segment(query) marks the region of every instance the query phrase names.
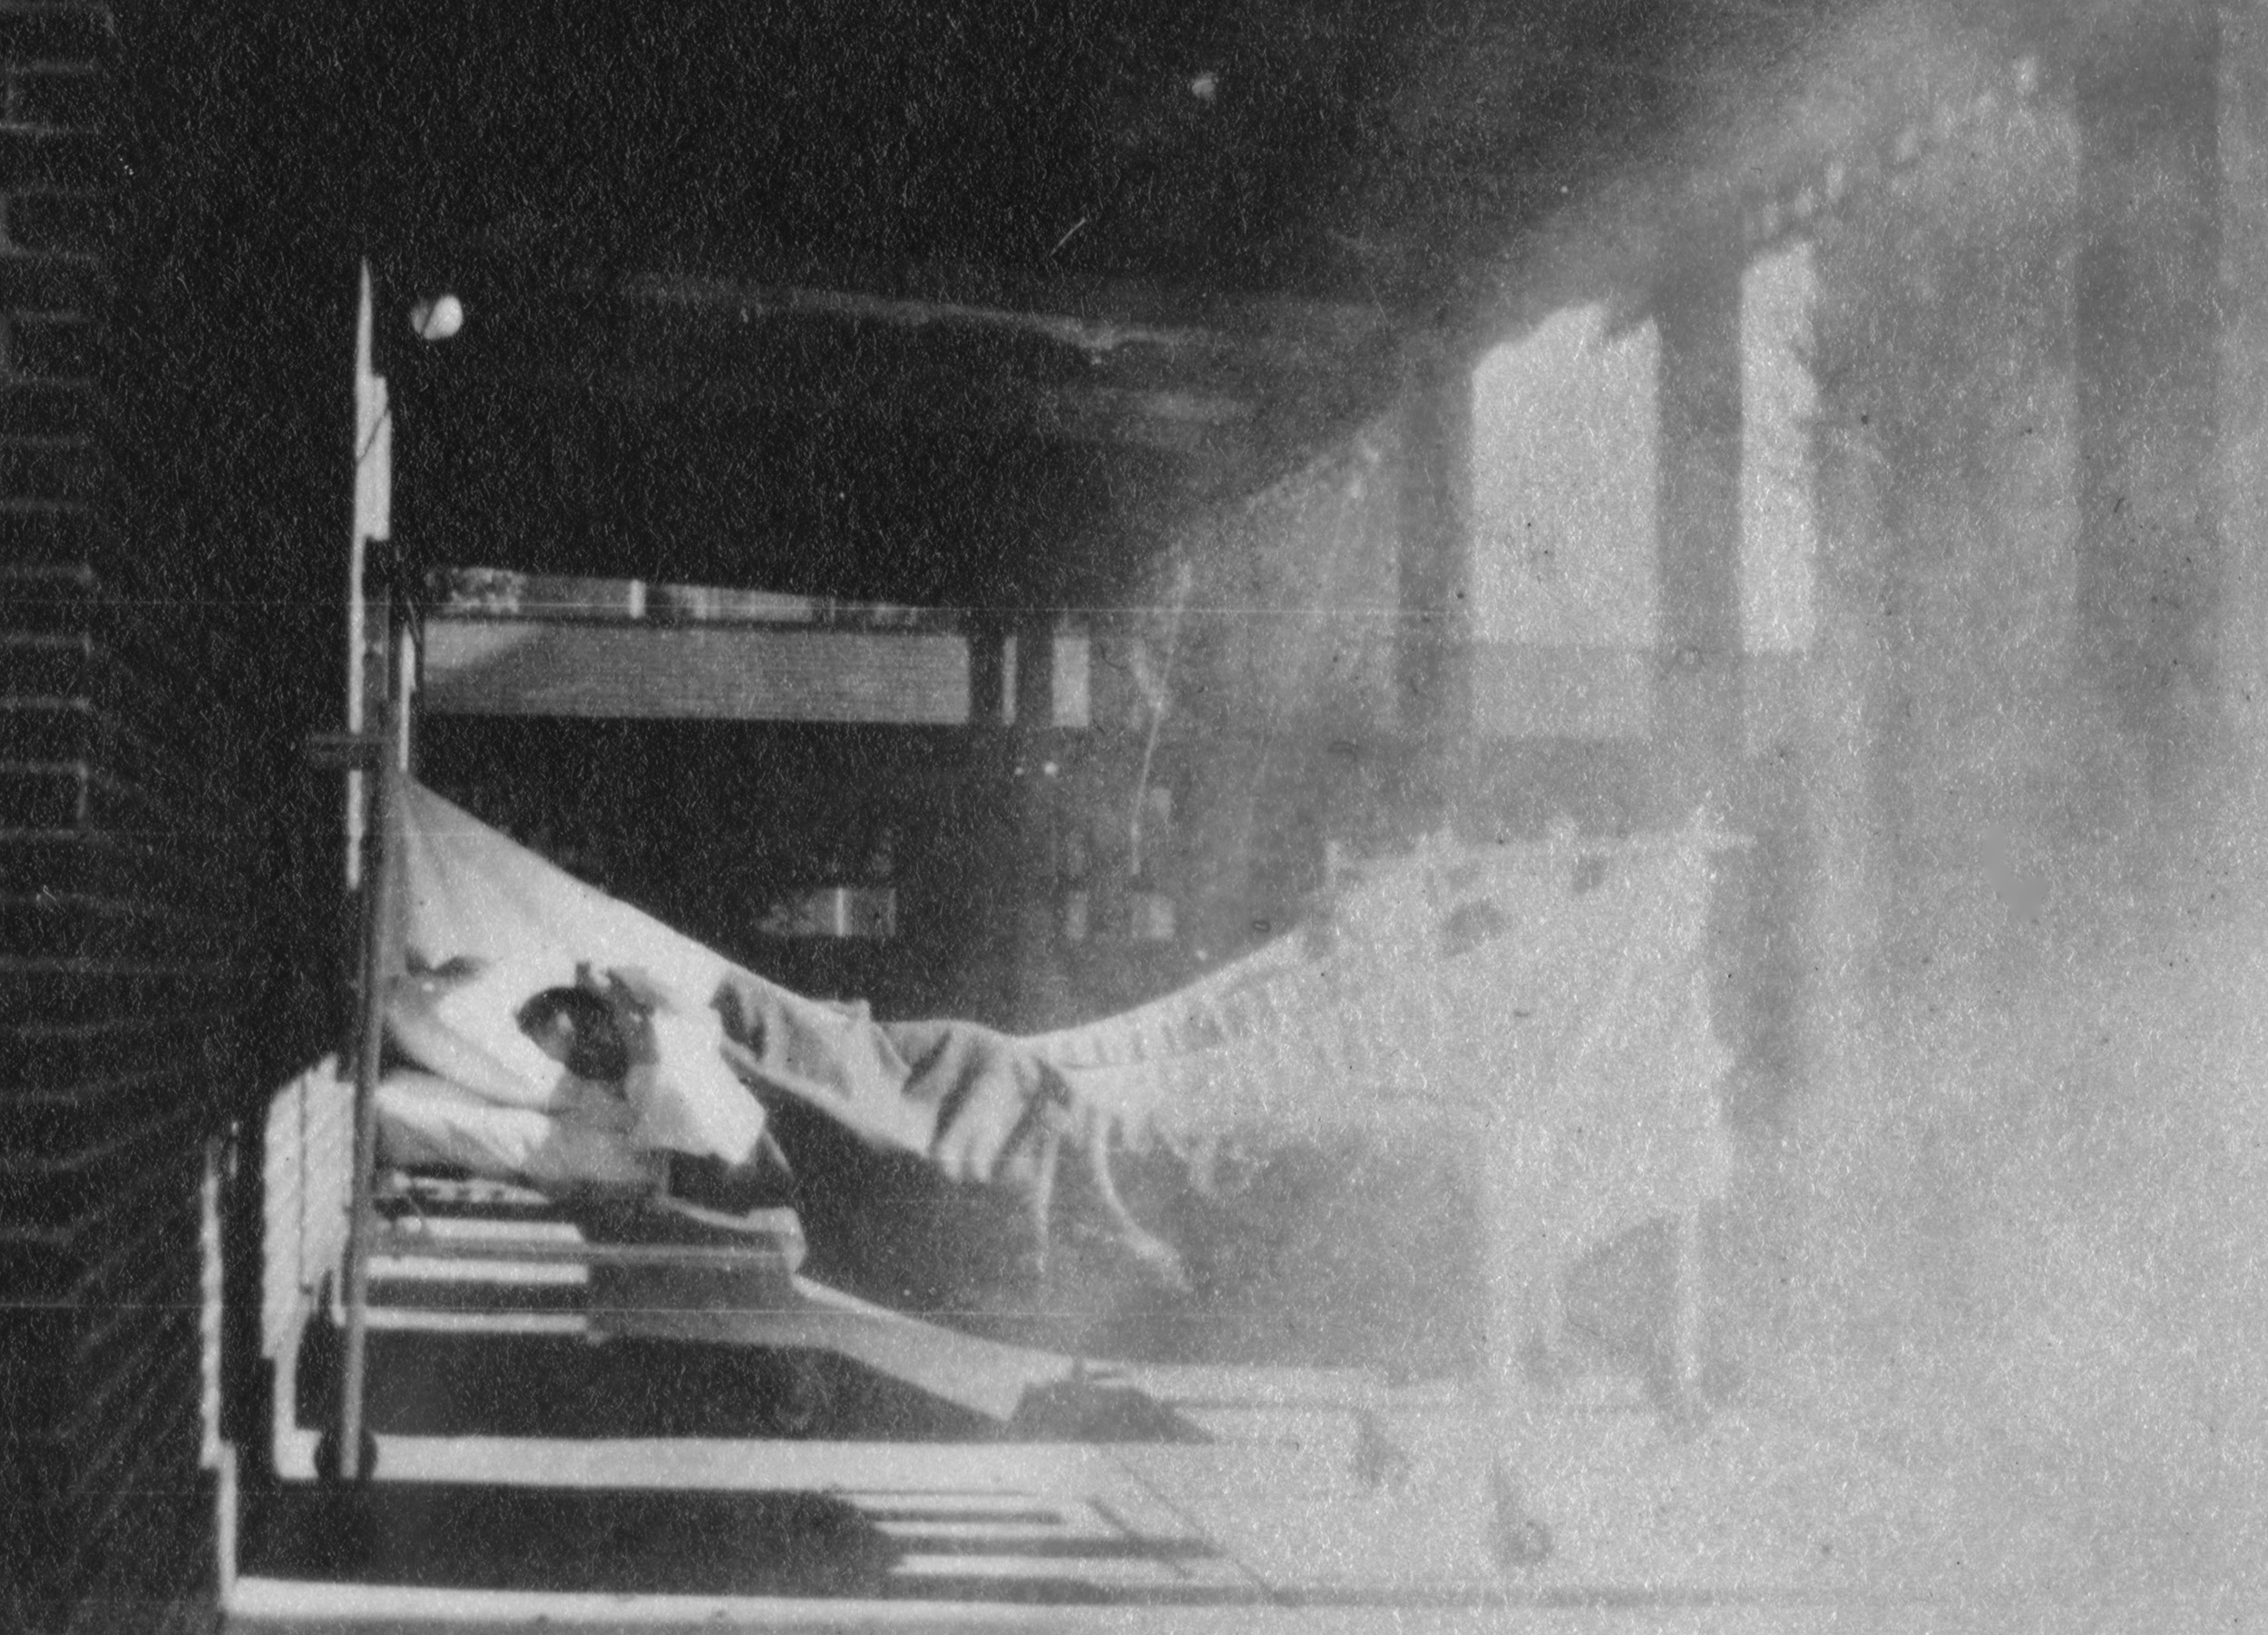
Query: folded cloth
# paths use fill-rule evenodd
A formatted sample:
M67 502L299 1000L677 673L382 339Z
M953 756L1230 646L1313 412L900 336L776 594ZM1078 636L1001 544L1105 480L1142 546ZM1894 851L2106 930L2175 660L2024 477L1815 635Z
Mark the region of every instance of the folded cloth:
M1054 1135L1101 1139L1108 1132L1088 1129L1072 1116L1060 1074L1024 1040L974 1023L953 1019L875 1023L860 1007L819 1018L762 979L728 972L720 987L718 1008L727 1036L727 1057L744 1077L816 1106L875 1147L920 1157L954 1181L998 1184L1023 1192L1039 1184Z

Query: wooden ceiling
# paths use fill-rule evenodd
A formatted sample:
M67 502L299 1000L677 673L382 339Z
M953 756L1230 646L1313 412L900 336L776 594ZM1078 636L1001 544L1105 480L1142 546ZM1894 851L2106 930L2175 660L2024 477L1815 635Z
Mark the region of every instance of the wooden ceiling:
M1413 342L1454 323L1513 233L1607 168L1666 142L1727 81L1794 47L1833 0L1112 0L1072 5L671 5L375 9L356 44L368 73L365 220L385 282L386 367L403 406L403 526L423 553L909 600L1037 602L1101 593L1175 510L1253 487L1387 401ZM411 299L449 288L472 315L452 342L415 343L401 318Z

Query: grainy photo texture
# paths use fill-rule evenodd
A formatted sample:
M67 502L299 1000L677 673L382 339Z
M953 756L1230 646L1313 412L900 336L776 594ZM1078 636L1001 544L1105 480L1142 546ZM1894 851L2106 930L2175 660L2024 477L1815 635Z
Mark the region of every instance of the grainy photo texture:
M0 1635L812 1629L2238 1629L2266 1614L2268 1031L2268 12L2247 0L1210 0L502 7L0 0Z

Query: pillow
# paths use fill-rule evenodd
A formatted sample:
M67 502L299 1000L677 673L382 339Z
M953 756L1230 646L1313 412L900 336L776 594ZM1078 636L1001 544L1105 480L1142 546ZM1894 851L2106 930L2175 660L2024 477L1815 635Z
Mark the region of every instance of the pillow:
M507 975L496 965L455 959L437 968L417 964L392 983L385 1016L389 1041L413 1063L496 1104L543 1110L556 1105L562 1069L520 1031L514 1017L518 994L506 990Z
M530 1108L499 1105L432 1073L405 1072L388 1074L377 1086L376 1103L381 1156L395 1166L445 1165L487 1177L525 1181L545 1190L596 1186L649 1191L660 1185L664 1174L656 1155L641 1151L625 1135L579 1121L560 1119Z

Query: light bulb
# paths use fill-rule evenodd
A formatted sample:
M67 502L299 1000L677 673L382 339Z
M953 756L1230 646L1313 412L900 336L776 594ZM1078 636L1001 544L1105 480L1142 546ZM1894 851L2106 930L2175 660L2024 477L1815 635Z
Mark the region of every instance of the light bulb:
M463 303L455 294L444 293L436 298L418 302L410 312L411 327L419 338L431 342L446 340L455 336L464 324L465 313Z

